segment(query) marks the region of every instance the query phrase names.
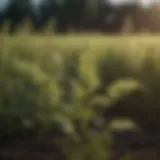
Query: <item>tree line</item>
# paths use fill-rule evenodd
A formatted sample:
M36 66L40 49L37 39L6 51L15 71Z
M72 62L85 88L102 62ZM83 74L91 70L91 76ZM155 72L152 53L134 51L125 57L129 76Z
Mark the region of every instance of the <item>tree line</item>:
M120 33L126 30L130 32L138 32L146 30L151 31L159 31L160 25L158 25L159 15L160 10L158 5L152 5L147 8L141 6L138 2L130 3L125 3L118 5L114 5L106 0L65 0L61 1L55 0L42 0L37 3L36 7L34 3L33 4L34 0L23 1L17 0L9 0L8 4L3 9L0 14L0 27L2 27L4 22L8 19L10 21L9 25L10 29L9 28L10 33L14 32L19 24L23 23L27 16L30 20L32 25L33 31L42 31L46 26L50 20L55 20L56 24L55 28L56 32L61 32L65 33L72 29L77 32L82 31L93 31L113 33Z

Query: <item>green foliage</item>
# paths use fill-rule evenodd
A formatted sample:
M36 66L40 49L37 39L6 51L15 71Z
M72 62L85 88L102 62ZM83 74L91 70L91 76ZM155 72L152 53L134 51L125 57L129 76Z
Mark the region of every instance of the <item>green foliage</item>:
M110 136L107 130L102 132L90 127L90 122L98 123L102 118L99 113L104 111L101 107L110 106L111 102L115 102L119 99L133 92L138 89L143 90L145 94L149 91L155 103L153 103L156 107L160 103L158 98L159 92L159 64L158 58L159 48L152 49L156 54L156 58L148 57L145 53L144 57L140 54L148 50L144 46L139 49L138 46L131 46L128 39L124 37L120 40L117 38L112 37L109 39L102 37L90 38L84 36L77 39L74 37L54 37L56 38L47 37L44 39L40 37L22 37L14 38L2 37L0 41L2 45L0 48L0 123L0 130L3 130L3 134L14 133L26 129L32 129L36 127L41 130L49 130L56 127L56 125L63 125L65 131L71 135L63 141L64 149L68 156L68 159L89 160L99 159L102 160L107 158L107 150L108 146L111 142ZM90 99L88 103L83 103L84 97L88 97L88 91L92 91L98 86L103 86L104 94L97 95ZM94 106L99 106L99 112L93 109ZM99 47L102 43L107 45ZM133 55L133 51L136 51Z
M98 65L98 69L97 73L101 83L107 85L111 85L109 84L116 80L120 78L129 77L133 75L133 71L131 70L130 66L127 61L128 61L128 55L125 53L121 53L122 51L114 49L115 48L107 48L106 53L103 55L99 61Z
M147 95L148 90L147 90L143 84L133 79L121 79L119 80L118 80L109 86L107 94L108 94L108 96L112 102L115 102L119 100L120 99L124 99L135 93L138 94L138 93L142 93L144 96Z

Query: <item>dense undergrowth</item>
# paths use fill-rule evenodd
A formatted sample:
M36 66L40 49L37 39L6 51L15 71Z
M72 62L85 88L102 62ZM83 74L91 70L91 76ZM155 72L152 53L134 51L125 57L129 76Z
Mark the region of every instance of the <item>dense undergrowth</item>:
M63 144L64 149L67 153L69 159L86 160L102 160L107 158L107 148L111 141L108 131L102 132L90 127L90 121L98 122L101 118L101 113L105 109L102 107L111 107L113 103L127 94L131 93L135 88L145 88L147 93L149 92L152 101L153 107L159 106L160 80L159 49L157 39L154 44L145 38L126 37L116 38L112 37L108 38L97 36L97 39L93 37L88 38L87 36L77 38L73 36L67 37L38 37L22 36L20 37L2 37L0 40L0 105L0 123L1 136L7 134L11 135L18 132L23 133L32 130L48 131L54 129L57 125L62 126L69 136ZM91 99L91 92L98 86L102 86L103 98L97 96ZM100 104L99 108L93 109L96 104ZM136 107L132 105L128 107Z

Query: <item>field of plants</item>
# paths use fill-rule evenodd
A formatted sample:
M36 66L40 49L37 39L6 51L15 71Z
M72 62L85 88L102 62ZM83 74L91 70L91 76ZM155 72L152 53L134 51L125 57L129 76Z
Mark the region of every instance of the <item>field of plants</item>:
M68 136L63 139L61 146L67 155L67 159L72 160L106 160L108 146L111 142L110 134L106 128L103 132L97 129L101 120L104 109L111 107L113 103L128 93L132 92L135 88L144 87L150 94L153 102L151 108L159 106L160 102L159 98L160 92L160 38L157 36L142 35L136 36L118 36L86 35L79 35L53 36L45 36L37 35L35 36L19 35L12 37L4 35L0 37L0 121L1 139L6 135L11 136L17 134L28 134L32 131L38 135L54 130L61 126ZM103 96L93 95L92 91L99 86L103 86ZM95 128L90 126L90 122L94 123ZM129 109L136 106L128 105Z

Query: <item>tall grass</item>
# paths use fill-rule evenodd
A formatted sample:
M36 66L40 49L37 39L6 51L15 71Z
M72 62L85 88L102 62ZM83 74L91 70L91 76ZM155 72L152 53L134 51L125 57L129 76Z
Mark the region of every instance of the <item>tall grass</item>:
M96 112L92 108L92 103L81 103L88 91L93 89L100 85L107 91L112 84L118 80L131 79L144 84L152 92L152 101L155 107L159 106L160 102L158 97L160 92L159 84L160 82L160 65L159 60L160 56L159 37L142 36L138 37L134 36L130 37L128 36L114 37L79 35L81 36L29 36L23 35L14 37L4 36L0 37L0 76L0 119L5 118L5 123L1 122L1 127L3 127L3 131L12 133L22 128L39 126L41 129L53 127L55 119L64 124L67 130L71 135L65 144L65 148L68 154L68 159L77 159L81 160L90 159L106 159L107 155L107 150L110 139L107 131L103 133L98 132L98 130L92 130L89 126L89 121L95 118ZM77 119L80 123L77 129L74 123ZM121 91L126 88L125 83L122 83ZM24 125L26 120L30 122L30 126ZM17 118L17 120L12 120Z

